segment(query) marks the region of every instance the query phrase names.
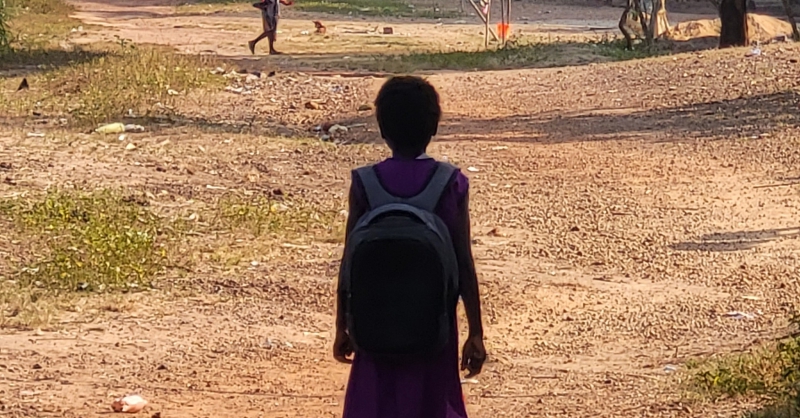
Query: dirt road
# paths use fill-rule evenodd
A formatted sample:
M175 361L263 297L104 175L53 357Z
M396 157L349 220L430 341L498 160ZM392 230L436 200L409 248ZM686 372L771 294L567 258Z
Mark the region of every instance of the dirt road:
M430 79L441 91L446 118L432 153L470 170L476 260L482 285L490 362L476 384L465 385L470 416L735 417L743 406L735 403L688 404L680 388L681 365L686 359L739 349L780 333L798 297L799 199L797 192L799 73L796 46L773 46L760 57L746 58L742 50L688 54L642 61L552 69L434 75ZM316 242L288 245L270 242L240 242L237 250L248 256L233 266L218 267L207 261L212 250L200 247L196 268L185 277L199 290L190 296L151 292L129 296L126 308L66 313L56 332L2 331L0 338L0 410L13 416L91 417L105 415L112 397L135 390L151 401L149 412L166 417L339 417L347 369L330 358L334 279L341 245ZM216 188L275 188L344 205L349 169L387 154L379 145L334 145L289 139L272 140L223 126L186 125L135 136L137 150L125 151L123 144L76 134L64 141L42 144L16 131L0 150L0 160L13 162L12 182L0 185L4 195L66 181L90 187L124 185L153 191L155 205L202 202ZM374 123L356 108L369 101L379 80L330 78L287 74L257 81L252 96L223 93L186 105L185 112L208 121L303 129L323 121L364 119L369 123L357 141L376 137ZM167 15L161 6L127 6L119 2L76 1L82 20L107 27L86 37L118 35L140 42L169 43L189 53L210 49L232 57L242 54L239 37L254 32L257 19L223 15L200 19ZM336 108L290 110L288 101L301 103L319 93L303 84L338 92ZM302 24L286 19L287 31L297 31ZM391 23L402 32L421 25ZM299 46L286 36L286 50ZM462 25L464 39L475 37Z

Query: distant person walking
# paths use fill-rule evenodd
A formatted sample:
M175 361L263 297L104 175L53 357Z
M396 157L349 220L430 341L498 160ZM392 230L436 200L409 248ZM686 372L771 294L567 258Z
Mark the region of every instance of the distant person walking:
M249 48L252 54L255 54L255 48L258 42L266 38L269 40L269 55L281 54L274 47L276 37L278 22L280 15L280 4L289 6L293 5L293 0L262 0L252 5L261 10L263 30L261 34L254 40L248 42Z

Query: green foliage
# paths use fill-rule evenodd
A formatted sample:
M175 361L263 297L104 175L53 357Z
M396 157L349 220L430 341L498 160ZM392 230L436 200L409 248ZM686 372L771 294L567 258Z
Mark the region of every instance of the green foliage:
M424 52L393 56L389 55L378 58L373 66L376 70L400 73L409 73L414 71L447 69L452 70L497 70L517 68L541 68L587 64L592 62L617 61L645 58L661 54L660 51L639 49L627 52L623 42L604 38L589 42L511 40L506 47L495 49L481 49L469 51Z
M731 355L713 359L698 363L692 361L686 365L691 374L690 389L697 394L713 399L724 397L748 397L756 399L769 399L768 405L760 410L745 414L749 418L800 418L800 336L794 336L776 344L746 353ZM797 317L792 321L797 326Z
M30 200L17 199L4 202L0 207L0 211L16 228L18 242L27 244L27 250L21 257L23 261L19 282L21 286L59 292L80 290L95 291L127 290L149 286L151 279L163 268L166 252L163 246L158 245L160 219L135 200L110 191L87 193L61 190L49 192L40 199Z
M405 17L416 17L437 18L452 17L457 15L457 11L430 7L417 7L405 1L399 0L296 0L292 8L300 11L316 13L342 14L364 16ZM256 0L194 0L192 4L203 4L226 5L237 3L251 4Z
M257 237L269 233L280 233L285 235L304 234L311 232L320 232L331 233L338 232L337 213L332 210L324 210L315 205L299 200L285 199L262 195L243 196L238 194L231 193L221 197L217 204L216 223L222 227L231 230L242 230L247 231Z
M703 363L686 365L693 374L693 384L698 391L711 397L753 395L765 396L780 398L795 395L797 389L796 383L800 377L800 339L794 338L779 343L774 347L760 349L753 352L728 356Z
M19 113L28 113L33 110L59 117L66 117L72 125L80 127L95 127L99 124L118 121L131 113L141 118L169 112L173 105L180 96L195 88L221 84L224 80L211 74L208 62L199 57L182 55L156 48L138 48L120 41L116 50L101 54L72 51L69 56L79 60L43 73L33 83L46 86L35 96L27 96L27 103L19 100L15 103Z

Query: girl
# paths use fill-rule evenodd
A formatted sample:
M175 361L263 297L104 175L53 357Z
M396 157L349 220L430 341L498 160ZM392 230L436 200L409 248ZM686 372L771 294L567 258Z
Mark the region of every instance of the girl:
M467 418L459 376L457 328L454 324L447 346L441 353L428 358L399 362L384 361L363 352L355 352L348 333L343 296L340 291L337 295L337 313L334 357L340 362L352 364L345 402L343 418ZM392 195L403 198L415 196L425 188L439 164L424 152L437 131L441 113L438 94L430 84L418 77L395 77L386 82L381 89L375 102L377 119L382 136L394 155L375 166L375 171L383 188ZM468 204L468 180L460 171L455 171L434 211L445 223L450 233L458 263L460 296L464 303L469 325L469 335L463 347L461 370L467 370L470 377L480 373L486 357L483 339L478 283L471 251L470 222ZM358 221L369 209L363 186L358 176L354 174L349 196L349 212L346 240Z
M273 48L276 40L277 27L280 14L279 7L280 4L290 6L294 3L290 0L262 0L252 5L261 10L263 30L261 34L254 40L248 42L249 48L252 54L255 54L255 48L256 44L266 37L269 42L269 55L281 54Z

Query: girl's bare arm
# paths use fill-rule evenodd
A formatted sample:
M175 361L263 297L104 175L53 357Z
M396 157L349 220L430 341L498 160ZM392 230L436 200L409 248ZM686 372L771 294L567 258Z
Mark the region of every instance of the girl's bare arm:
M463 301L468 320L470 337L483 337L483 329L481 315L481 307L478 281L471 249L471 231L469 211L469 195L467 195L462 203L459 207L458 226L454 232L453 239L458 262L460 294Z

